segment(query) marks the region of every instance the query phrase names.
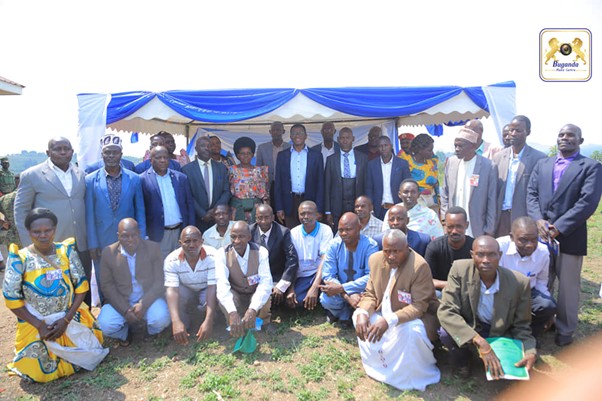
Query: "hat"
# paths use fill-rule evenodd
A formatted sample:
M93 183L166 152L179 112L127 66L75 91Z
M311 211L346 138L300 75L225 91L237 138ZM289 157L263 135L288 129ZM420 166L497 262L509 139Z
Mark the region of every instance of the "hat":
M473 144L476 144L478 140L478 134L474 131L470 129L466 128L461 128L458 132L455 138L459 138L464 139L468 141Z
M102 137L100 141L101 145L102 150L103 149L109 146L116 146L122 149L122 141L120 137L114 134L107 134Z
M0 160L0 162L7 161L9 161L7 156L3 157L1 157Z
M398 135L399 140L407 139L412 140L415 138L415 137L416 136L411 133L402 133Z

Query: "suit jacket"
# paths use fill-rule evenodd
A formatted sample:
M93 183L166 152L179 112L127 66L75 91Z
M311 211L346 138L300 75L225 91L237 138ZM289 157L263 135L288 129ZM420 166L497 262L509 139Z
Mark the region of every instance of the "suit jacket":
M407 237L408 245L421 256L424 257L426 252L426 249L431 240L430 236L426 234L422 233L409 229L407 229ZM383 245L382 243L384 235L386 231L380 233L372 238L378 243L379 250L383 250Z
M22 245L26 246L32 243L29 235L24 225L25 218L29 211L38 207L48 208L56 214L58 221L55 236L55 242L59 242L71 237L76 238L78 251L88 250L88 244L86 231L85 174L77 166L71 166L72 187L71 196L68 195L59 179L49 165L51 161L47 160L22 172L20 184L16 191L14 210L15 221Z
M429 337L433 342L438 338L437 331L439 326L436 315L439 302L436 297L429 266L421 256L410 250L408 257L403 265L395 273L394 283L391 288L390 297L392 309L398 318L398 323L404 323L416 319L422 319ZM358 307L367 311L371 315L376 311L380 311L392 268L388 264L383 252L379 251L371 255L369 259L370 274L367 286ZM398 296L400 292L411 293L411 305L401 301Z
M372 200L374 207L374 215L383 220L386 210L382 208L382 200L384 184L381 163L381 156L368 162L367 169L367 174L365 180L365 194ZM400 185L403 180L411 178L408 162L393 155L393 162L390 181L388 184L390 186L393 199L393 204L402 203L398 195Z
M148 238L153 241L159 242L163 239L165 222L164 219L164 207L158 182L156 173L153 169L149 169L140 175L145 208ZM180 172L168 169L168 171L175 194L176 199L182 218L182 227L195 224L195 218L194 205L189 183L186 175Z
M101 158L101 160L97 162L92 164L85 168L85 174L89 174L97 170L104 168L104 162ZM126 159L121 159L120 163L121 167L131 171L135 171L135 167L134 163Z
M480 296L481 282L478 270L471 259L456 260L452 266L449 274L446 287L444 288L438 315L441 325L450 335L459 346L469 343L478 334L475 329L477 322L477 312ZM526 353L535 353L536 343L531 333L531 295L529 279L520 273L499 266L497 270L499 278L499 290L494 296L493 316L491 322L490 337L511 337L522 341Z
M138 174L140 174L147 170L151 167L151 163L150 159L147 159L135 166L134 171ZM178 171L182 171L182 169L180 165L177 161L173 159L169 159L169 163L168 167L173 170Z
M219 204L227 205L231 197L228 172L227 168L221 163L210 160L213 175L212 184L213 188L212 195L212 199L208 199L208 195L198 161L194 161L184 166L182 171L188 178L194 203L194 208L196 216L196 220L197 226L201 226L202 218L208 213L206 212Z
M104 303L109 304L123 316L130 307L129 298L132 292L132 278L127 260L121 253L121 247L118 241L103 249L101 258L100 281L100 287L104 297ZM163 259L161 255L159 244L146 240L141 240L136 252L135 273L136 280L143 288L142 306L144 311L156 300L164 295Z
M270 183L275 180L275 162L272 155L273 149L273 145L272 141L271 141L258 145L255 156L256 156L256 166L268 166L268 171ZM283 142L283 149L281 150L286 150L290 148L290 142Z
M342 198L343 182L341 168L341 154L340 150L327 158L324 176L325 211L330 212L335 216L339 217L343 214L342 206L343 196ZM367 154L353 150L356 168L355 193L357 197L365 193L365 179L366 167L368 163Z
M146 237L146 219L143 194L139 176L135 173L125 169L121 169L122 177L120 197L116 211L112 211L108 190L105 169L100 169L86 176L86 219L89 249L101 249L112 243L117 241L118 223L125 218L134 218L138 223L142 239Z
M291 152L288 148L286 151L282 151L278 154L276 166L275 185L275 203L276 211L284 211L287 216L298 211L292 211L293 199L290 164L291 158ZM304 200L311 200L315 202L320 213L324 211L323 205L324 191L323 185L324 181L322 154L308 148L307 157L307 161Z
M290 230L287 228L273 221L269 237L267 243L267 248L269 252L269 260L270 268L274 284L277 284L281 279L290 282L294 284L299 266L298 255L291 238ZM250 227L252 235L252 243L261 244L261 235L260 230L255 222Z
M537 162L541 159L546 157L545 154L525 144L523 153L518 166L514 191L512 196L511 221L514 221L517 217L527 216L527 189L530 176ZM506 188L509 167L512 156L512 146L502 150L494 155L493 160L493 164L497 167L498 177L497 194L498 192L497 203L497 210L502 211ZM499 220L499 212L498 214L498 222Z
M310 149L314 150L321 154L322 155L322 148L323 144L322 142L315 145L310 148ZM334 154L337 154L340 150L340 145L335 141L333 142ZM324 160L322 156L323 166L325 167L326 162ZM333 155L328 156L329 157Z
M468 217L473 236L475 238L486 233L492 235L495 231L497 220L497 169L490 161L482 156L476 155L476 160L474 168L473 175L479 175L478 186L471 186L469 204ZM460 164L463 161L454 156L447 159L444 176L444 184L441 193L441 218L445 219L445 214L450 207L457 206L458 204L455 198L456 193L458 169Z
M587 232L586 221L595 211L599 203L602 191L602 164L579 154L569 165L559 182L557 190L553 191L553 170L556 157L551 157L540 160L532 172L528 188L527 199L528 215L536 220L543 219L548 221L556 227L561 234L556 238L560 244L560 251L567 254L578 255L587 255Z

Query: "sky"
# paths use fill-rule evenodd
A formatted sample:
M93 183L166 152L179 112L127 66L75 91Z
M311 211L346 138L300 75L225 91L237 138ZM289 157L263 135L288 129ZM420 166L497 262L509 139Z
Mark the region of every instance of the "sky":
M40 1L0 0L0 75L25 86L22 96L0 96L0 154L18 153L23 150L44 151L51 136L67 136L77 146L77 93L110 93L139 90L153 91L279 87L410 86L439 85L480 86L511 80L517 84L517 114L527 115L533 124L529 141L552 146L559 129L568 122L582 127L585 143L602 144L598 115L602 101L602 83L596 57L601 49L598 27L602 27L602 2L594 0L556 1L434 1L422 2L388 1L222 1ZM592 33L592 78L587 82L543 82L539 76L539 36L543 28L588 28ZM435 150L451 151L456 128L446 128L443 137L436 139ZM149 142L144 140L135 146L125 142L124 154L141 156ZM495 140L493 125L485 121L485 139ZM426 132L424 128L414 127L403 131Z

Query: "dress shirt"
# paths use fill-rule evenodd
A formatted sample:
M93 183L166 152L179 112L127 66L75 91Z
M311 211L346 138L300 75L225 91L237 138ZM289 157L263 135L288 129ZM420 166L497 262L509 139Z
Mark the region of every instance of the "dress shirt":
M558 155L556 160L554 164L553 173L553 190L556 191L560 180L562 176L565 172L569 165L576 157L580 153L577 151L576 153L568 157L564 158Z
M387 323L389 329L397 325L399 319L392 309L390 294L391 294L391 286L394 285L394 281L397 268L392 268L390 274L389 280L387 286L385 290L381 307L380 315ZM364 309L358 308L354 313L354 317L359 314L363 314L368 317L369 317L368 311Z
M291 282L286 280L281 279L275 286L279 290L284 293L288 289L291 284ZM259 230L260 237L261 239L261 235L265 235L266 250L267 248L267 243L268 243L271 232L272 226L270 226L270 228L267 232L263 232L259 226L257 226ZM261 245L260 242L259 245ZM269 253L269 248L268 251Z
M212 168L211 159L210 159L206 162L198 158L197 157L197 161L200 168L202 178L203 177L204 178L205 165L207 165L209 174L209 180L208 178L210 188L207 189L208 195L209 204L211 204L212 197L213 191L213 173Z
M272 141L271 143L272 145L272 160L274 168L276 166L277 156L279 152L285 149L285 142L283 141L279 147L275 146ZM272 178L273 180L273 176L274 172L271 172Z
M307 146L306 146L299 152L296 151L292 145L290 149L291 153L291 158L290 165L292 192L295 193L300 193L300 194L305 192L305 186L307 166L307 158L309 150Z
M384 163L382 157L380 157L382 175L383 177L383 193L382 197L381 204L389 203L393 204L393 196L391 190L391 176L393 160L394 155L388 163Z
M551 296L548 287L549 265L549 251L546 245L538 242L536 250L530 256L522 257L518 252L515 242L511 241L510 236L505 236L497 239L500 246L500 250L502 254L500 261L500 266L519 272L526 276L530 281L530 288L534 288L544 295Z
M215 270L215 254L217 251L213 247L202 245L200 256L194 268L191 267L186 259L182 248L178 248L169 254L166 258L164 264L164 287L170 287L177 288L181 285L195 291L205 290L209 285L216 285Z
M228 245L231 243L230 235L232 227L235 223L234 221L230 221L227 230L222 238L217 230L217 226L216 224L212 226L204 232L202 236L204 244L212 247L218 249Z
M68 171L64 171L58 167L49 159L47 159L47 162L52 171L54 172L59 180L63 186L69 197L71 196L73 182L72 175L72 166L70 162L69 166L67 170Z
M131 275L132 285L132 293L130 294L129 301L130 305L132 306L138 302L144 295L142 286L138 282L136 279L136 254L131 255L122 247L120 247L120 254L126 258Z
M360 234L362 234L370 238L372 238L378 234L382 232L383 221L379 219L372 214L370 214L370 218L366 226L362 229L361 228Z
M168 169L165 175L161 176L153 170L153 172L156 176L161 196L163 206L164 220L164 226L168 227L182 223L183 220L179 206L177 202L176 196L170 174L171 171Z
M496 278L494 282L490 288L487 288L481 279L480 284L480 295L479 302L477 310L477 316L480 321L485 323L490 324L493 317L494 307L494 298L495 294L499 291L499 274L496 274Z
M307 233L302 224L291 229L291 239L299 258L299 269L297 273L297 277L310 277L316 273L323 255L326 254L330 242L333 238L333 234L331 228L324 224L316 222L316 226L311 233Z
M333 146L329 149L325 147L323 143L321 145L321 152L323 159L323 163L325 166L327 158L335 153L335 147L333 142Z
M113 176L108 173L106 169L104 169L105 176L110 203L112 210L114 211L118 208L122 190L122 171L121 166L117 175Z
M504 199L502 207L502 210L511 210L514 190L516 184L518 168L520 164L521 159L525 149L525 145L522 150L516 156L512 151L512 157L509 162Z
M348 154L349 163L350 171L350 177L347 178L356 178L356 167L355 154L352 148L349 152L345 152L341 150L341 159L340 163L341 173L341 177L345 178L344 174L345 154Z
M457 184L454 204L463 208L469 214L469 206L471 190L471 180L473 176L474 169L477 157L476 154L470 161L461 160L458 167ZM466 235L473 236L470 224L466 231ZM487 177L483 177L485 180Z
M269 254L266 248L259 247L259 262L258 273L260 280L252 297L249 307L257 312L263 307L271 295L273 284L269 264ZM236 310L229 280L229 271L226 262L225 248L217 252L216 261L217 297L221 305L225 308L228 313L235 312ZM243 257L236 253L237 260L244 275L247 275L248 265L248 261L250 250L248 243Z

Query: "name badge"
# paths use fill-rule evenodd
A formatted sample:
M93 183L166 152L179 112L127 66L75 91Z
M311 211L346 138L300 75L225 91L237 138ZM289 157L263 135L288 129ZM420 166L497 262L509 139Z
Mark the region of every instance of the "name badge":
M260 282L260 278L258 274L254 275L247 277L248 285L251 286L252 286L259 283Z
M51 281L60 280L62 277L62 270L58 269L54 269L46 272L45 275L47 281Z
M475 174L473 174L470 178L470 186L474 187L478 187L479 181L479 175Z
M412 298L410 293L399 290L398 291L398 301L408 304L412 304Z

